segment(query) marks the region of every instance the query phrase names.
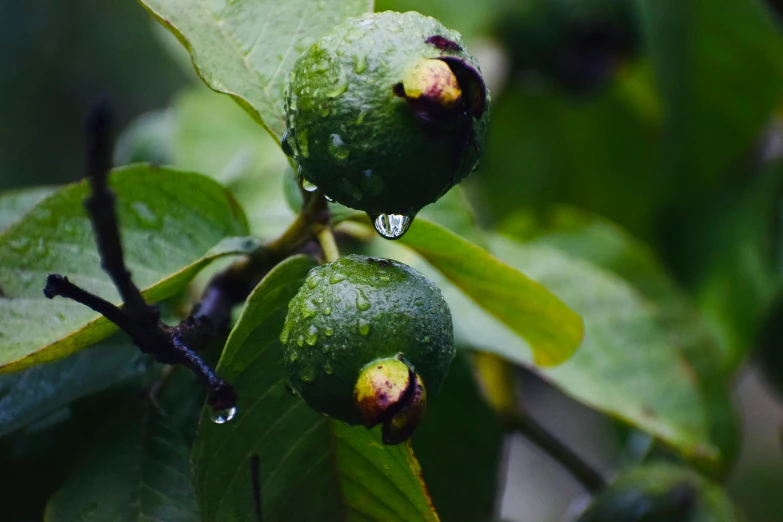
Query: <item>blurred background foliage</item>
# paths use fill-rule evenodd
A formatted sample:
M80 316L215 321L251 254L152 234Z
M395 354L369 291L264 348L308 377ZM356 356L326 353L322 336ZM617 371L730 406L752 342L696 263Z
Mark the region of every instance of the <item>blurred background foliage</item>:
M783 519L782 395L783 391L782 209L783 173L783 30L777 1L757 0L377 0L376 10L416 10L436 17L465 36L470 50L479 57L493 97L489 140L480 168L462 186L482 228L553 247L589 261L667 308L678 308L681 299L693 301L718 349L711 364L717 377L733 384L743 423L743 442L728 481L729 492L752 522L771 522ZM246 210L255 236L274 237L294 216L282 193L291 173L276 143L229 99L210 93L194 75L186 53L133 1L57 0L2 0L0 8L0 189L66 183L82 177L83 138L80 120L97 97L109 97L125 131L118 142L116 163L151 161L210 174L232 190ZM532 375L523 372L521 391L528 408L602 470L613 472L651 450L648 438L574 402ZM507 438L500 512L507 521L561 521L583 501L571 479L516 437ZM37 494L58 487L60 463L53 463L51 476L26 477L27 464L58 448L32 448L36 438L5 439L0 451ZM90 423L53 417L30 429L92 430L96 400L82 399L78 406ZM442 219L476 242L485 241L459 211ZM443 204L430 212L450 212Z

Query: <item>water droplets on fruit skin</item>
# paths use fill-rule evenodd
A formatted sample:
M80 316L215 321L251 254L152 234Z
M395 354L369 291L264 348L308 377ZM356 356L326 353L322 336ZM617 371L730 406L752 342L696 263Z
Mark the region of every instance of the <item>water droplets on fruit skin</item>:
M371 306L370 302L364 293L361 289L357 289L356 306L359 311L365 311L369 310Z
M339 160L343 160L347 159L350 154L350 150L344 142L339 134L331 134L329 139L328 148L330 153L335 159Z
M406 233L413 221L413 217L400 214L380 214L378 215L368 215L373 223L375 230L383 237L387 239L399 239Z
M369 335L371 329L371 325L370 322L364 319L360 319L358 322L358 330L361 335L365 337Z
M211 409L209 410L210 418L214 424L224 424L230 421L235 417L237 412L237 408L235 406L230 408L224 409L217 409L219 410Z

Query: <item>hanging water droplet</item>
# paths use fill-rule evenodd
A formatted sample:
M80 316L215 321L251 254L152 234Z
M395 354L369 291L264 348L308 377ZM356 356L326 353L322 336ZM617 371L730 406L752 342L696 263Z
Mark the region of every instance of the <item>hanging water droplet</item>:
M290 135L289 131L286 131L282 138L281 143L281 147L283 151L287 156L291 157L295 157L294 149L290 141Z
M350 151L346 144L343 141L340 135L336 134L330 134L330 140L328 146L329 151L332 156L339 160L344 160L350 155Z
M381 214L376 216L369 216L373 221L375 230L383 237L387 239L398 239L403 236L408 229L414 218L405 215L395 214Z
M328 375L332 375L333 373L333 369L330 363L329 362L325 362L327 363L324 363L323 368L324 372Z
M328 196L324 195L325 199L329 202L334 202L334 199L333 199Z
M210 409L209 411L211 420L216 424L223 424L228 422L232 420L235 416L237 411L237 407L232 407L225 409Z
M317 186L311 182L303 178L302 183L302 187L305 191L309 192L313 192L319 189L318 188Z

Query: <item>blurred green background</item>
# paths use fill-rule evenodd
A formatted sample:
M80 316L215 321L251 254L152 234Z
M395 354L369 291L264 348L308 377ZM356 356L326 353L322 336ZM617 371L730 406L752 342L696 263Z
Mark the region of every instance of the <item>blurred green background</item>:
M647 2L627 0L425 0L379 0L376 9L419 10L462 32L481 63L493 96L491 134L481 166L463 185L484 226L520 227L520 210L537 224L526 231L556 226L552 205L570 205L614 221L648 244L668 271L692 297L720 342L722 371L733 381L744 427L742 450L728 482L729 492L753 522L783 521L783 407L772 383L783 383L781 280L783 265L781 254L783 125L775 115L783 105L783 28L769 1L658 0L672 7L665 18ZM216 95L207 97L178 47L134 0L103 2L96 0L1 0L0 11L0 189L70 182L83 176L83 116L95 99L109 98L122 128L134 121L141 139L120 142L118 161L144 160L171 161L166 125L173 109L191 115L200 108L204 116L179 125L208 141L232 103ZM505 520L543 522L564 520L583 500L571 479L522 440L512 436L508 442L508 462L499 511ZM525 403L548 426L608 473L617 468L637 441L616 436L614 423L562 396L532 377L524 378ZM244 157L192 159L194 166L213 163L226 184L238 178L235 171L285 164L268 139ZM245 179L233 187L239 199L255 202L248 215L261 217L270 227L257 232L267 236L291 218L281 201L263 202Z

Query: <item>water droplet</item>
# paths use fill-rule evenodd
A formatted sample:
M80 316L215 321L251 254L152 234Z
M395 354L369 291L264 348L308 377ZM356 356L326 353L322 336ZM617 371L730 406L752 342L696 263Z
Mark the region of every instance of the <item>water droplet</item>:
M386 185L381 176L373 175L372 171L368 169L363 172L363 177L361 182L364 192L374 195L380 194L385 189Z
M304 343L304 337L301 335L300 335L297 340L297 344L299 347L303 347Z
M324 330L324 334L328 337L333 335L334 331L332 328L327 328Z
M425 302L423 298L419 297L417 297L414 301L414 303L413 304L418 307L424 306Z
M355 74L360 74L364 72L367 68L367 56L363 54L358 54L354 56L355 63L354 70Z
M148 224L154 224L156 221L156 216L152 211L145 203L141 202L132 202L132 207L135 211L138 217L143 221Z
M339 160L345 160L350 154L350 150L343 141L340 135L336 134L331 134L330 139L328 146L330 154L334 157Z
M325 199L329 202L334 202L334 199L333 199L328 196L324 195Z
M431 340L432 339L428 336L427 336L422 340L426 343L429 343Z
M315 289L318 284L318 279L315 277L308 277L307 280L308 287L311 289Z
M294 149L290 141L290 135L289 131L286 131L281 141L281 147L283 151L286 155L290 157L294 157Z
M302 183L302 187L305 191L309 192L313 192L319 189L318 188L317 186L311 182L303 178Z
M27 237L22 237L15 240L10 241L9 245L11 249L19 253L25 253L29 248L29 241Z
M376 231L383 237L387 239L398 239L403 236L408 229L414 218L405 215L393 214L381 214L376 216L369 216L373 221Z
M311 318L318 314L318 309L314 303L307 301L302 305L301 310L302 316L306 319Z
M286 382L285 385L286 390L289 394L294 396L296 397L300 397L300 393L289 382Z
M237 411L237 407L233 407L226 409L210 409L209 411L211 420L216 424L224 424L232 420L235 416Z
M308 133L307 129L303 129L298 131L296 137L296 144L298 145L299 151L304 158L309 158L309 148Z
M306 367L300 372L299 377L302 382L308 383L314 381L316 376L315 372L313 368L308 366Z
M329 362L325 362L327 363L324 363L323 368L324 372L328 375L332 375L333 373L333 369L330 363Z
M359 311L366 311L371 307L371 303L361 289L358 289L357 292L356 302L356 306Z
M348 82L342 79L335 88L327 93L328 98L336 98L340 96L346 92L348 88Z
M315 325L311 325L308 330L307 335L305 341L309 346L313 346L317 343L318 337L318 330Z
M292 363L296 362L297 358L298 360L298 355L296 352L292 352L289 357L289 362Z
M358 328L359 332L361 335L366 337L369 333L371 328L371 326L370 322L364 319L360 319L358 323Z
M361 125L364 121L367 115L368 111L361 111L355 122L356 125Z
M332 284L336 284L345 280L346 278L345 274L339 273L335 273L330 276L329 283Z
M322 304L324 301L324 297L320 296L316 299L316 301L318 304Z
M280 342L284 344L286 344L288 341L290 333L290 329L288 328L284 328L280 336Z
M331 315L332 311L331 307L329 307L327 306L324 310L324 315L328 315L327 316Z

